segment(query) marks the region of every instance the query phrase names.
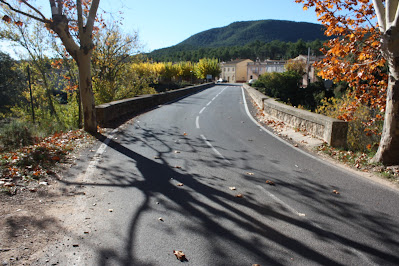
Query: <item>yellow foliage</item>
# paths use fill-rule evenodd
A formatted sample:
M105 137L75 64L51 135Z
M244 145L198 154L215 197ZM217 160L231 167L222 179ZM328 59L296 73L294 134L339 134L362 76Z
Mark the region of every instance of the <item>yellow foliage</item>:
M333 98L328 99L326 98L321 101L321 105L316 109L316 113L322 114L334 118L345 118L348 122L348 132L347 139L348 149L354 151L368 152L371 151L375 152L378 146L382 129L383 123L381 114L379 110L357 102L357 106L353 108L354 102L353 97L348 91L341 99ZM380 120L376 120L375 117L380 117ZM371 124L373 127L369 128Z

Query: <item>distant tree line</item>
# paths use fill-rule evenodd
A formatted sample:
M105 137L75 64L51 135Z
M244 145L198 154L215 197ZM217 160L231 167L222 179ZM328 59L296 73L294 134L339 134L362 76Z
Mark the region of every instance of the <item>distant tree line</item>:
M210 48L186 46L177 46L156 50L148 54L149 58L156 62L165 62L198 61L202 58L217 58L221 61L228 61L239 58L247 58L255 61L257 59L264 60L269 59L273 60L288 59L294 58L301 54L307 54L310 47L312 55L323 55L320 51L323 46L323 42L318 39L310 42L306 42L300 39L296 42L285 42L277 40L269 42L255 41L243 46L221 47Z

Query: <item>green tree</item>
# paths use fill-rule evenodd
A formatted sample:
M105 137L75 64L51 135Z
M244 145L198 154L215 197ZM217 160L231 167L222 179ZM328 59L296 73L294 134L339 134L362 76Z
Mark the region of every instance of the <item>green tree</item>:
M2 27L3 29L0 36L14 43L14 45L21 47L27 52L29 62L32 73L32 78L43 85L45 96L45 101L42 105L46 104L51 116L58 118L54 105L53 93L54 85L49 78L48 72L50 61L48 57L48 51L51 50L52 38L46 29L36 21L28 17L19 14L8 9L6 11L7 15L11 20L19 22L17 23L7 23Z
M79 88L82 101L84 117L84 129L89 132L93 133L97 131L96 117L91 77L91 58L94 47L92 36L95 29L96 16L99 5L99 0L85 1L77 0L76 3L71 0L49 0L52 16L50 19L45 17L38 7L25 0L11 1L0 0L2 10L11 10L17 13L34 19L42 23L41 25L49 29L58 36L68 52L77 63L79 71ZM8 16L3 16L3 21L18 24L22 22L13 20Z
M133 55L139 53L141 48L137 33L131 34L124 34L116 24L108 24L108 27L100 30L96 35L94 39L95 48L93 52L92 61L92 72L93 88L95 95L96 103L99 104L121 99L131 96L133 97L136 90L137 89L131 75L128 74L132 71L130 67L132 59L137 58Z
M22 98L22 92L26 86L25 78L24 74L17 66L16 61L12 59L9 55L2 52L0 52L0 112L8 112L10 107L18 103Z

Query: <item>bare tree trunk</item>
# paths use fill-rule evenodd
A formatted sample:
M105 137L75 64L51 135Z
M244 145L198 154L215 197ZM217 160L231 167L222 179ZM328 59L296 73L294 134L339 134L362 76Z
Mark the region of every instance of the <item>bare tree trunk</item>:
M399 164L399 29L396 27L390 27L392 28L383 35L383 44L385 49L384 56L387 60L389 67L389 79L388 84L384 123L382 135L377 153L372 160L374 162L380 162L387 165Z
M79 83L80 97L82 102L84 118L84 130L90 133L97 133L96 118L95 105L94 101L92 85L91 76L91 51L87 53L83 51L78 55L78 61L77 59L78 64L79 74Z
M379 147L377 152L373 159L373 162L380 162L387 165L399 164L399 81L390 75L387 91L387 98L384 125ZM399 66L398 64L399 58L396 58L395 61L396 66L399 70Z

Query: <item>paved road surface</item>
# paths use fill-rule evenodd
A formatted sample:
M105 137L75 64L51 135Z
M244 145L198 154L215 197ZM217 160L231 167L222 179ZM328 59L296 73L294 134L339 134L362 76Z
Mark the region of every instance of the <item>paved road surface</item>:
M243 97L244 93L240 86L219 85L173 103L162 106L139 116L114 135L114 139L101 147L86 175L74 183L83 185L86 195L82 197L83 211L73 218L79 229L74 237L66 239L60 253L54 252L50 261L71 265L248 265L256 264L265 265L399 265L399 196L398 192L346 172L312 157L266 132L249 117ZM179 262L173 254L173 249L185 252L188 262ZM272 180L276 186L266 185L266 180ZM341 194L333 194L335 189Z

